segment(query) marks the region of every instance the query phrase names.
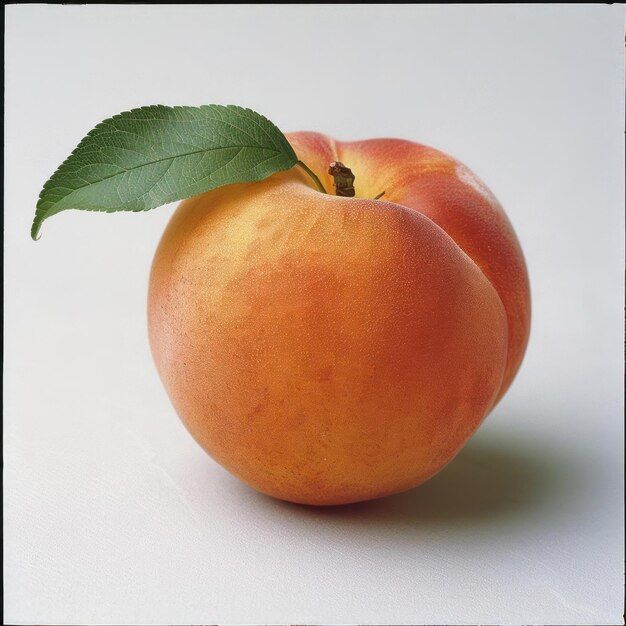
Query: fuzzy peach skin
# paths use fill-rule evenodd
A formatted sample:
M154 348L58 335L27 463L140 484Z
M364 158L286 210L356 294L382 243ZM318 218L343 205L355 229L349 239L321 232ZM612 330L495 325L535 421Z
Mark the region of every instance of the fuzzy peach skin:
M258 183L230 185L183 201L173 216L158 246L151 272L148 307L150 343L159 374L183 423L208 454L234 475L261 492L293 502L320 505L336 505L375 498L410 489L430 478L455 456L509 386L521 362L529 333L530 302L528 280L522 253L513 230L495 197L467 167L437 150L406 141L385 139L342 143L312 132L287 135L300 159L318 174L329 193L335 191L327 171L330 161L340 160L355 172L355 199L322 194L298 167ZM370 199L385 190L382 200Z

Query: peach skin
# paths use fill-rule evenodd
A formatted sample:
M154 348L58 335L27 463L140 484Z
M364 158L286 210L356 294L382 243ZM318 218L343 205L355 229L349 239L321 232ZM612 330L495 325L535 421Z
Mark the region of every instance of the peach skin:
M509 221L491 192L467 167L435 149L406 141L385 139L343 143L313 132L286 135L299 157L318 175L329 194L320 193L304 173L294 168L258 183L232 184L182 201L167 227L152 262L148 303L149 339L159 374L182 421L205 451L231 473L263 493L299 504L336 505L381 497L416 487L444 467L460 450L509 386L522 360L529 334L530 302L528 278L521 249ZM355 197L336 197L328 167L334 160L346 164L355 175Z

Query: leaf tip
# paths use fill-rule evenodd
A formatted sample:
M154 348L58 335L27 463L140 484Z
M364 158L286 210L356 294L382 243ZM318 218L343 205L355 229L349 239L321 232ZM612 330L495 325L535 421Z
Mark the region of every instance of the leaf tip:
M31 237L33 241L38 241L41 237L40 228L41 230L41 221L36 219L33 222L30 233Z

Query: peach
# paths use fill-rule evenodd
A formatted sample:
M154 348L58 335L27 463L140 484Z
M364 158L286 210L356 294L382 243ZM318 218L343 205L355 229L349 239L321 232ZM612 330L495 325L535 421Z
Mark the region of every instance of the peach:
M529 284L523 256L513 229L495 197L467 167L440 151L407 141L383 139L346 143L313 132L287 135L299 158L318 174L329 194L319 192L305 173L295 168L257 183L231 185L183 201L174 214L157 249L151 272L148 307L149 335L155 363L174 406L188 430L205 451L231 473L263 493L294 502L319 505L343 504L380 497L416 487L444 467L460 450L511 383L522 360L529 333L530 307ZM340 160L355 172L356 197L332 196L333 181L327 172L330 162Z

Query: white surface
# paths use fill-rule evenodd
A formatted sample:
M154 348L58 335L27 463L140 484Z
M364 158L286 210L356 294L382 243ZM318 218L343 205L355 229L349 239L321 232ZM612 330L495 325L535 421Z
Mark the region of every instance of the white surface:
M6 35L4 546L4 606L6 623L212 623L623 624L623 169L623 6L500 6L64 6L7 6ZM39 188L87 131L108 116L137 106L153 104L236 103L262 112L284 130L316 129L342 139L395 136L431 144L460 158L486 181L507 210L525 249L533 290L533 329L526 360L512 389L460 456L431 482L410 493L380 501L330 510L297 507L258 495L227 474L199 449L179 422L159 382L148 349L145 315L147 278L152 254L174 205L143 214L102 214L66 212L46 222L38 244L28 238Z

